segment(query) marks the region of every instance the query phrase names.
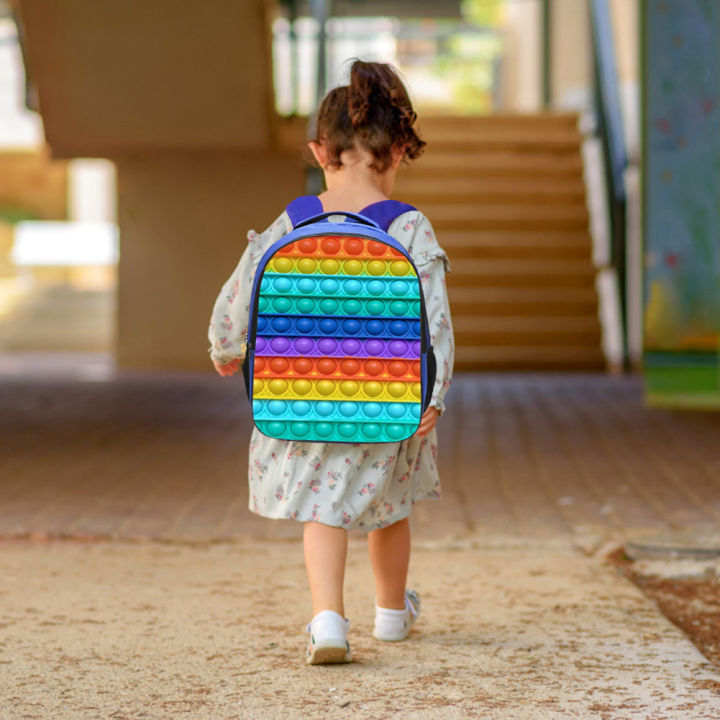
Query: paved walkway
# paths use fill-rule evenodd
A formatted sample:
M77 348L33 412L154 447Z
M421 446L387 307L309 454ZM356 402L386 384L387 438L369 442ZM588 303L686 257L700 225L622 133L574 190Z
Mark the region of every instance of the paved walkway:
M603 560L607 550L622 539L647 531L716 528L720 506L720 415L645 410L638 380L594 375L461 376L457 379L440 430L444 500L416 505L411 583L423 593L423 616L408 642L383 646L371 638L373 592L364 543L356 536L351 544L346 587L355 661L351 666L310 668L303 663L304 627L310 613L300 545L298 524L265 520L248 513L245 471L249 416L240 383L209 376L111 375L101 360L37 377L40 367L17 365L0 363L0 720L164 720L178 718L225 720L297 720L345 717L360 720L546 720L713 720L720 715L720 675L653 604Z
M415 533L421 540L454 537L573 537L587 544L648 530L717 526L720 515L720 414L644 409L639 380L598 375L467 375L458 377L450 394L448 413L440 421L440 459L444 500L419 503L414 510ZM298 526L290 521L267 521L247 511L246 462L250 419L240 380L201 375L176 376L128 375L103 380L100 365L89 365L84 380L62 378L28 379L9 372L0 377L0 537L48 535L193 541L298 537Z
M421 543L415 547L410 580L423 596L423 613L407 642L383 645L371 638L373 593L364 544L358 541L351 544L346 584L350 637L356 661L349 666L308 667L303 659L309 610L300 544L255 541L197 546L155 543L0 543L0 572L3 578L0 612L0 720L338 720L716 720L720 715L720 676L639 591L599 559L588 557L566 545L536 541L506 549Z

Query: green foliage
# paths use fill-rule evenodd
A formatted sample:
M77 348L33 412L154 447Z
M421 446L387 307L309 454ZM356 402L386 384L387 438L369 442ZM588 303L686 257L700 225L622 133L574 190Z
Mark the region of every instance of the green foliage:
M506 0L462 0L461 8L463 16L470 22L482 27L495 28L500 28L502 21L502 10Z
M455 31L438 44L437 55L434 65L435 72L443 78L452 93L454 111L465 114L486 114L492 112L496 68L503 52L503 41L500 32L503 20L502 13L505 0L464 0L462 7L464 19L462 25L456 26Z
M439 67L450 83L453 90L454 104L459 111L469 114L484 114L492 111L492 100L495 62L502 50L502 40L493 34L479 33L461 33L454 36L448 44L447 53L438 60Z
M30 212L23 208L8 206L0 206L0 222L13 225L23 221L28 221L39 220L38 216Z

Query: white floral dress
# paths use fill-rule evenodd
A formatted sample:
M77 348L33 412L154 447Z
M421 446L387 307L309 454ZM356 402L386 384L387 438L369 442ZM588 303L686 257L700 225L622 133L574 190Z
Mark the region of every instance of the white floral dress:
M436 463L437 435L435 429L424 438L412 437L401 442L380 444L301 442L274 439L263 435L254 427L250 443L249 464L250 510L265 517L313 521L344 528L358 527L368 531L387 526L408 516L413 503L424 498L440 498L440 482ZM430 404L442 411L451 379L454 353L453 331L445 284L445 273L449 268L446 254L437 242L431 224L420 211L407 211L394 220L387 231L409 251L415 263L423 286L432 343L437 361L437 376ZM248 245L235 270L223 287L213 309L209 331L211 358L222 364L244 357L252 282L258 264L266 249L293 228L288 214L284 212L262 235L251 230L248 234ZM331 219L341 221L342 215Z

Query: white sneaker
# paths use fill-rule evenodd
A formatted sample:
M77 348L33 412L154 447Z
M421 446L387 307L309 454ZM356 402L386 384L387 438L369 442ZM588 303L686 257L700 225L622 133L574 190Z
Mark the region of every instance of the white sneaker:
M421 607L419 594L413 590L405 590L405 602L406 608L403 610L383 608L376 606L375 624L373 634L378 641L393 642L404 640L408 635L412 626L419 615Z
M317 614L306 628L312 637L307 649L307 664L314 664L345 663L351 661L351 650L346 638L349 625L349 621L336 612L327 609Z

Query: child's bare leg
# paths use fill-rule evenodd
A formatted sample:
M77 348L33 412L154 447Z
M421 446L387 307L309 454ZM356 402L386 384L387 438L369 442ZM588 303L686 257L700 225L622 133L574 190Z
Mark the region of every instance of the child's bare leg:
M375 578L377 605L383 608L405 610L405 593L410 553L410 530L409 519L406 518L387 527L371 531L368 535L369 555Z
M304 554L313 607L313 617L324 610L331 610L344 617L343 587L347 549L347 530L314 522L305 522L304 527Z

